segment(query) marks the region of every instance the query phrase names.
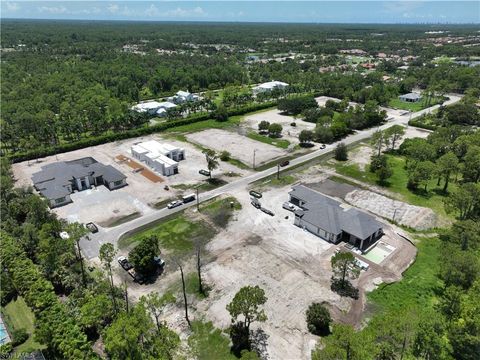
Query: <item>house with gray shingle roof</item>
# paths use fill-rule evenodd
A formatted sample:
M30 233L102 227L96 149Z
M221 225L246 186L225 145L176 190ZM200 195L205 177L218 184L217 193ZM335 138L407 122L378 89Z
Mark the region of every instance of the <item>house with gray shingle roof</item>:
M299 207L295 212L294 224L328 241L336 244L342 241L348 242L362 250L366 249L376 241L383 233L382 229L383 225L372 216L353 207L335 200L303 185L295 185L289 194L291 203Z
M411 92L413 93L409 93L402 95L400 95L399 98L401 101L408 102L417 102L421 100L422 98L422 96L420 94Z
M80 191L89 189L93 186L105 185L110 191L127 185L125 175L110 165L105 165L98 162L92 157L87 157L75 160L58 162L42 166L41 171L32 174L32 181L36 190L49 201L50 208L61 206L72 202L70 195L76 191Z

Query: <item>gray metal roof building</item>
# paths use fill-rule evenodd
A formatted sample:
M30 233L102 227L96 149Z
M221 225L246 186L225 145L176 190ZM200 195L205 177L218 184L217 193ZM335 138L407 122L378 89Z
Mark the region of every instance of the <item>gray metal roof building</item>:
M33 174L32 179L35 189L42 195L49 200L51 207L59 206L71 202L69 195L75 191L79 191L91 188L92 185L104 185L111 190L126 185L126 176L122 173L110 165L105 165L98 162L92 157L87 157L71 161L59 162L46 165L41 168L41 171Z
M383 225L372 216L355 208L337 201L303 185L298 185L293 187L290 193L290 202L300 207L295 213L295 224L331 242L337 243L341 240L348 241L362 249L369 245L381 235Z
M408 94L401 95L400 94L399 99L406 102L417 102L421 100L422 98L422 96L420 94L416 93L406 93Z

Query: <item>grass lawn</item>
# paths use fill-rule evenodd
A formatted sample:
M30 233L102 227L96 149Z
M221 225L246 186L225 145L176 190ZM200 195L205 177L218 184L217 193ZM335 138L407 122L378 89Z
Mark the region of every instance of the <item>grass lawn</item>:
M226 226L230 220L235 210L241 210L241 204L233 197L228 197L226 198L212 201L207 203L200 206L200 211L209 217L213 223L222 228Z
M13 300L6 305L3 310L4 320L10 332L14 329L24 328L30 335L26 342L18 346L14 349L16 354L24 353L28 353L36 350L45 348L46 347L33 340L34 326L34 315L21 296L15 300Z
M195 239L201 239L206 242L212 238L215 232L214 228L203 222L196 222L189 220L182 214L171 219L158 223L153 227L135 234L131 236L120 239L118 245L120 249L135 245L141 239L145 237L155 235L159 239L161 250L180 255L193 251Z
M272 138L268 136L262 135L252 131L247 134L247 137L254 140L268 144L276 146L280 148L285 149L290 145L290 143L287 139Z
M426 99L423 99L417 102L413 103L403 101L398 98L394 98L389 101L389 107L416 112L426 108L437 104L440 102L440 98L435 98L431 99L430 104L426 104Z
M192 330L193 332L188 339L188 343L196 359L201 360L234 360L238 359L234 355L230 353L230 339L219 329L214 327L212 323L210 322L205 323L200 321L192 321Z
M442 286L442 282L437 276L440 266L439 260L440 240L436 238L423 238L417 245L418 252L416 260L412 266L406 270L401 281L390 284L383 284L373 291L368 294L368 300L380 307L381 310L392 311L398 310L409 307L417 307L421 310L423 308L430 307L437 302L436 291Z
M445 197L441 191L443 184L437 188L437 179L430 180L428 187L428 191L424 193L423 189L413 192L407 189L408 175L405 169L405 158L398 156L387 155L389 163L393 171L393 175L388 181L386 187L393 192L400 194L402 200L413 205L428 207L435 211L437 214L448 217L445 211L443 201ZM335 167L337 172L343 175L348 176L367 183L378 185L376 175L368 170L368 168L363 171L359 169L358 164L351 164L347 165L340 163L336 163ZM452 180L449 185L449 189L453 189L456 185Z

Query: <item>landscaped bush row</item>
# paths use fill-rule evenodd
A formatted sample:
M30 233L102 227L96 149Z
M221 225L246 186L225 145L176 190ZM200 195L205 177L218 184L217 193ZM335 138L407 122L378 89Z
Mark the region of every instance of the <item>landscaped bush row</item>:
M37 266L28 258L15 239L2 232L0 234L2 245L1 262L3 267L9 274L16 289L34 313L36 318L36 331L39 341L48 345L55 358L72 359L92 359L97 358L93 352L86 336L69 315L65 307L58 299L54 292L52 284L44 278Z
M26 152L12 154L8 156L11 162L15 163L34 159L75 150L119 140L137 137L167 130L167 129L179 126L191 124L198 122L207 120L211 118L210 113L202 113L200 114L194 114L186 118L168 121L151 126L146 126L136 129L132 129L116 133L112 133L84 139L74 142L48 147L43 147ZM231 116L241 115L277 105L275 101L258 104L254 104L238 108L228 109L228 115Z
M408 125L417 127L422 128L429 130L433 130L432 131L437 129L437 126L430 124L426 124L420 121L412 119L408 123Z

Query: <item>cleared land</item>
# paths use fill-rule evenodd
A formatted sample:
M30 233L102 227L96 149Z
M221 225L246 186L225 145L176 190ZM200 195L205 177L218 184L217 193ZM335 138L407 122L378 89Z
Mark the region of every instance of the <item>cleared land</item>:
M261 204L276 214L272 217L251 206L248 191L240 190L231 194L239 203L234 202L234 210L228 221L218 216L220 209L222 213L229 207L231 199L227 198L202 206L199 213L194 209L187 210L185 214L157 225L147 232L133 237L155 233L160 237L167 263L167 270L154 284L140 285L129 282L129 294L135 299L152 291L166 292L171 291L181 298L178 270L173 266L172 251L180 245L184 251L183 263L186 268L191 318L211 320L216 328L225 329L230 325L230 318L225 306L243 285L258 285L265 289L268 300L266 306L268 321L260 326L266 334L266 346L264 350L269 358L308 358L317 338L308 332L305 321L305 312L311 302L327 302L335 320L351 322L355 325L360 324L366 299L363 290L374 288L381 281L390 282L398 280L415 255L415 247L398 236L386 225L386 235L381 239L397 249L380 265L372 264L369 271L365 272L353 283L361 289L360 299L355 301L349 298L343 298L330 290L330 259L337 247L293 225L292 213L282 208L282 203L287 200L290 186L279 184L263 192ZM205 298L199 297L195 289L195 261L190 242L196 232L184 222L206 224L217 231L210 232L203 237L207 243L203 257L203 276L210 289L209 296ZM188 333L180 301L168 309L165 314L168 323L184 335ZM120 282L129 277L119 267L116 271L116 281ZM214 340L224 346L221 333L216 332ZM275 185L269 180L268 186Z
M211 188L211 185L206 183L206 177L197 173L201 169L207 168L204 154L194 145L171 138L165 138L155 135L105 144L47 157L36 160L14 164L12 167L17 186L32 186L31 175L40 170L42 166L59 161L68 161L90 156L106 165L111 165L126 175L128 186L112 191L100 186L96 189L75 193L70 196L74 202L54 210L58 215L71 221L89 222L91 221L109 226L116 223L133 218L133 214L140 216L149 212L157 206L164 206L168 201L179 197L187 190L197 185L202 184L201 190ZM133 144L152 139L171 144L185 149L186 159L179 163L179 174L167 177L162 177L149 169L147 165L137 161L138 166L143 167L153 175L152 179L163 178L163 182L154 182L139 172L135 172L130 163L118 160L131 156L130 149ZM238 167L227 162L219 161L219 168L214 171L214 176L224 183L232 180L232 175L242 176L251 172L247 169ZM169 190L164 189L165 184L169 186Z
M283 115L282 112L277 109L267 111L246 116L242 122L242 126L246 127L252 131L258 134L258 126L261 121L267 121L271 123L276 123L282 125L283 129L282 134L282 139L288 140L292 144L299 144L298 136L302 130L312 130L315 128L315 124L306 122L287 115ZM291 126L292 123L296 123L296 126Z
M226 150L230 152L233 158L237 159L246 164L253 167L253 161L254 151L256 148L255 157L255 165L257 166L283 156L287 153L286 152L274 146L250 139L239 134L223 130L212 129L185 135L189 141L196 143L204 147L210 148L220 152Z

